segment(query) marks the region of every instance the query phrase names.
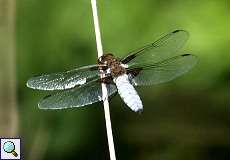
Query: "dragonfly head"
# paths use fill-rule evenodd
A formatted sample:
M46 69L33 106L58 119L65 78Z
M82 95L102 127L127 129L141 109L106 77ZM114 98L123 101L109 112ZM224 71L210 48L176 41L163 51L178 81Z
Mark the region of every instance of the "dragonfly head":
M98 59L98 64L110 65L112 62L116 61L116 59L112 53L108 53L106 54L105 54Z

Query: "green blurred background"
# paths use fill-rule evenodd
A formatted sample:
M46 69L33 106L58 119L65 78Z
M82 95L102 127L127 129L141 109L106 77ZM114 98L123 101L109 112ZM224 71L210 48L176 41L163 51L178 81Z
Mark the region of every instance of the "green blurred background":
M230 24L230 2L226 0L141 0L98 0L100 20L104 51L111 52L120 57L131 51L157 39L162 35L176 29L184 29L190 32L190 38L183 51L197 55L199 59L199 63L192 71L169 83L148 87L137 88L144 105L144 112L140 115L129 110L122 101L118 95L110 103L111 115L117 159L122 160L128 159L139 160L230 160ZM0 85L2 101L0 108L1 115L5 115L9 99L5 95L8 90L7 86L11 86L12 93L6 94L13 97L16 89L16 102L13 106L8 119L0 115L0 130L3 130L6 124L10 127L15 127L14 131L8 133L22 138L24 158L34 160L62 159L99 160L109 159L103 108L100 102L86 107L63 110L38 110L37 101L49 93L28 89L25 84L29 77L39 74L63 71L82 66L96 63L97 54L90 0L20 0L11 4L13 9L16 3L16 12L10 25L15 27L15 32L11 33L13 29L8 32L11 37L17 37L14 44L15 48L11 53L17 53L14 57L8 57L11 61L11 78L6 79L9 73L7 67L0 73L0 78L5 79ZM1 38L1 45L5 42L7 35ZM1 57L6 56L2 50ZM4 18L4 14L0 14L0 18ZM0 11L6 8L0 6ZM15 118L14 123L10 118Z

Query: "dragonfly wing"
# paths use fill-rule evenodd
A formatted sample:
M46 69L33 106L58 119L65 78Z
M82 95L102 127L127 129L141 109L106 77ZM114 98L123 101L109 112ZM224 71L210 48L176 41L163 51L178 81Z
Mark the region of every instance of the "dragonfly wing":
M38 103L40 109L62 109L66 108L79 107L87 105L100 101L102 101L102 90L101 83L97 81L92 81L87 84L71 89L60 92L53 95L47 96L40 101L39 104ZM118 91L116 87L115 84L107 84L108 96L110 96Z
M61 90L73 88L79 85L82 85L89 81L96 78L97 79L101 78L99 76L98 65L90 65L88 66L82 67L72 70L65 72L55 73L47 74L30 78L27 82L27 85L29 88L41 90Z
M139 49L132 52L122 59L122 63L127 64L130 66L141 63L146 62L156 63L169 58L176 55L177 51L181 48L183 47L189 36L188 32L183 30L176 30L166 35L154 42Z
M136 65L132 67L134 68L129 68L128 72L131 79L132 84L136 86L143 85L149 85L158 84L170 81L183 74L190 70L197 62L197 60L196 56L189 54L183 54L185 55L180 55L157 63L151 64L146 63L141 65Z

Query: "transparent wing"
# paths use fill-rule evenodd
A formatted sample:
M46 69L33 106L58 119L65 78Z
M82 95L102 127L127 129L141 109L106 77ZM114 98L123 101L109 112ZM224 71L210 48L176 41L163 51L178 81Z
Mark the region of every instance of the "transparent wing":
M122 60L123 63L128 64L128 66L133 66L131 65L146 63L146 62L153 63L159 62L163 60L167 59L173 56L175 56L178 50L183 47L189 36L188 32L183 30L176 30L164 36L158 40L137 50L132 52L127 56L124 58Z
M41 90L61 90L73 88L79 85L85 84L87 82L92 80L93 79L99 79L99 76L98 65L91 65L87 66L79 68L65 72L55 73L47 74L35 77L30 78L27 82L27 85L29 88Z
M100 83L97 81L92 81L87 84L71 89L60 92L53 95L48 96L41 100L38 105L40 109L62 109L66 108L79 107L91 104L102 100L102 90L101 83ZM113 84L107 84L108 96L112 95L112 94L116 93L117 89L115 85Z
M132 84L136 86L143 85L150 85L162 83L170 81L183 74L190 70L197 62L197 60L196 56L188 54L183 54L185 55L180 55L154 64L150 64L146 63L143 65L138 65L134 66L128 70L131 80Z

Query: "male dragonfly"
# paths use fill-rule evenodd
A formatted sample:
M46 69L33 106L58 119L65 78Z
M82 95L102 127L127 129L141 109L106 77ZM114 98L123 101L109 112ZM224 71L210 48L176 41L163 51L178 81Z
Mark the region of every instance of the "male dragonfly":
M60 109L85 106L102 100L102 93L101 82L105 83L108 91L108 97L118 92L123 100L129 108L136 112L139 112L143 110L142 102L134 87L137 86L160 84L172 80L190 70L197 62L196 56L189 54L177 54L179 49L183 47L189 36L188 32L181 30L176 30L162 37L156 41L141 48L129 53L128 55L121 59L117 58L111 53L106 54L98 59L98 64L85 66L64 72L47 74L30 78L27 82L27 87L34 89L51 91L56 90L61 90L61 91L45 97L38 104L39 108L44 109ZM101 70L104 74L105 77L101 78Z

